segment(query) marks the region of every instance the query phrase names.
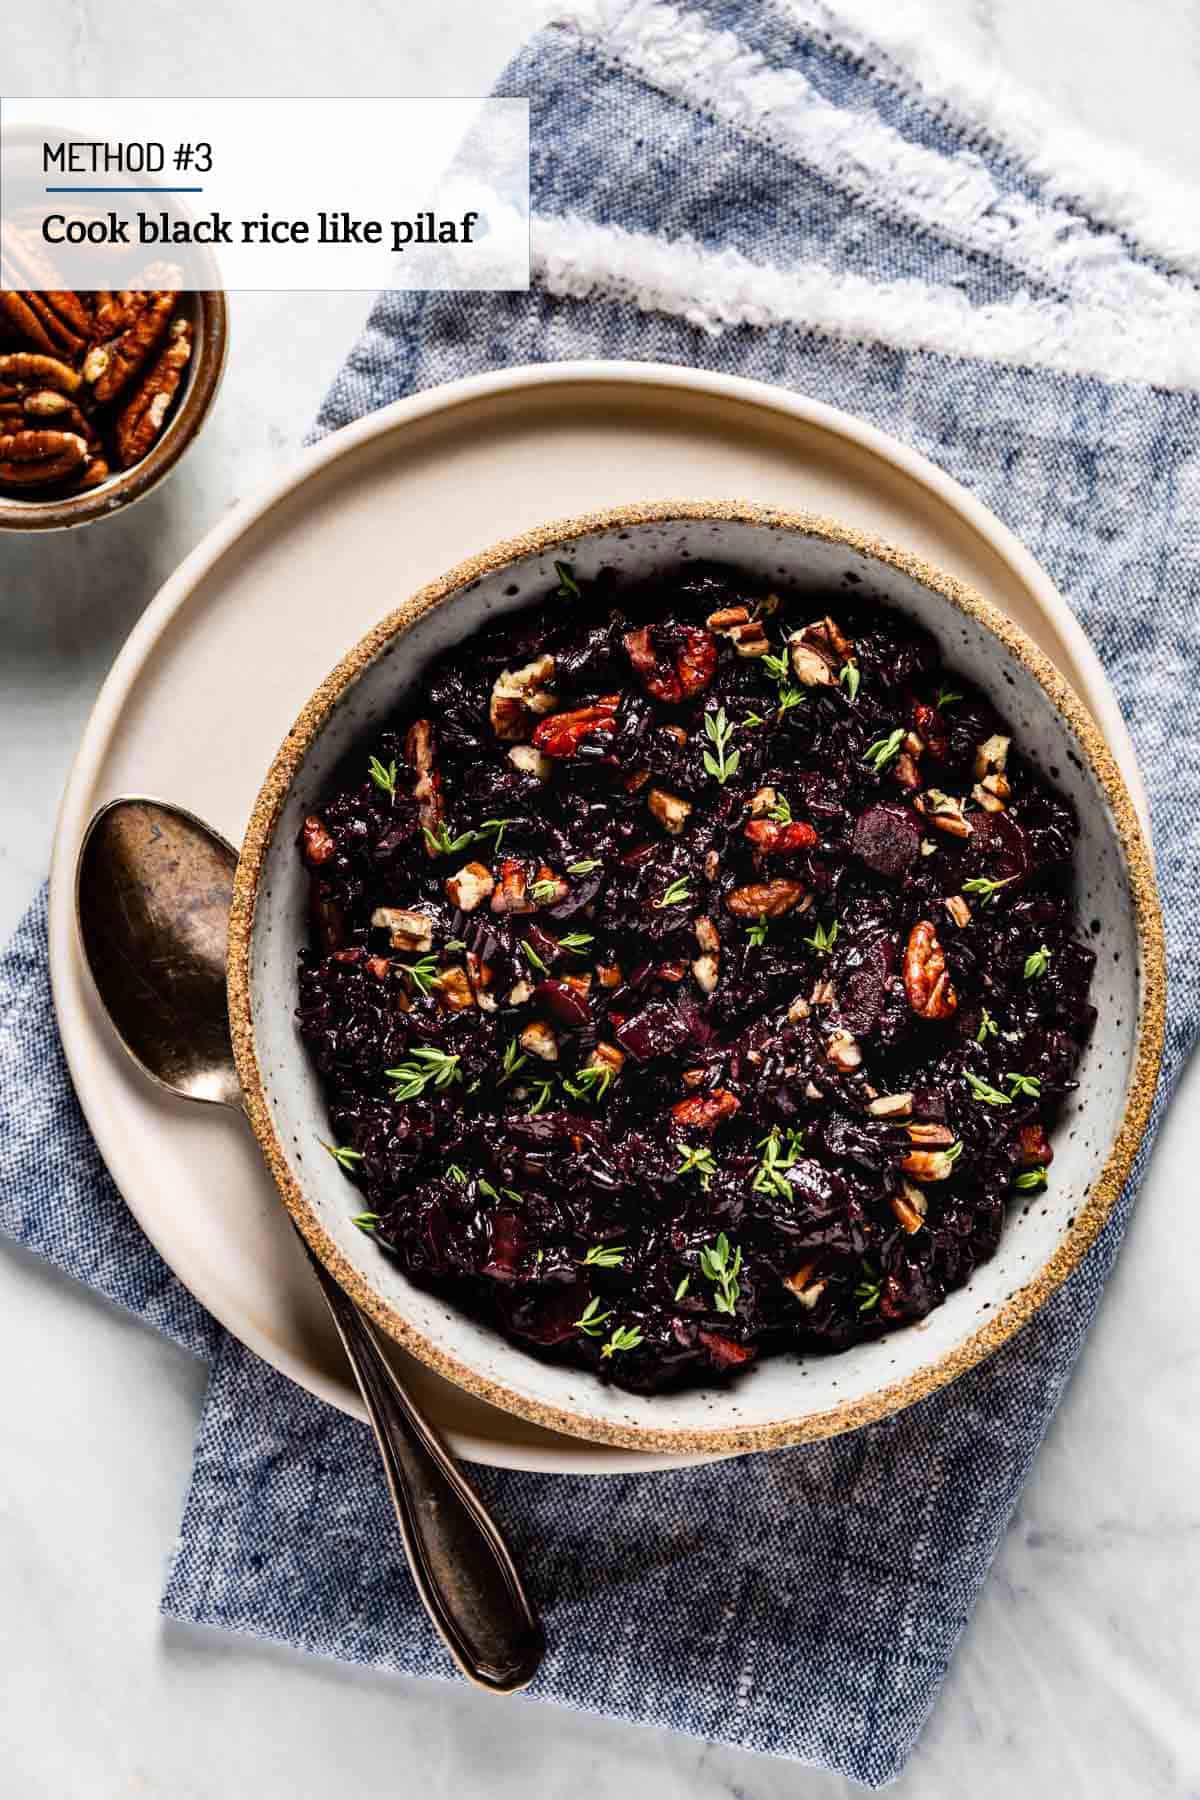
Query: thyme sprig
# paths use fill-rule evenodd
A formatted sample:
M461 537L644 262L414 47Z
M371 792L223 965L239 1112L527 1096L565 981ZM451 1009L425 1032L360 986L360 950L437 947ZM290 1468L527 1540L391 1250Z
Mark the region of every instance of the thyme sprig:
M391 1096L394 1101L401 1102L410 1100L422 1094L431 1082L436 1089L444 1089L462 1079L459 1053L450 1054L431 1046L416 1049L409 1060L396 1067L384 1071L386 1077L396 1083Z
M680 1175L696 1174L699 1178L701 1189L707 1192L711 1187L712 1180L718 1170L712 1151L706 1147L690 1147L678 1142L674 1145L680 1155L681 1160L676 1173Z
M1011 1098L970 1071L963 1070L964 1078L971 1090L973 1096L976 1100L994 1106L1011 1104Z
M802 940L819 955L826 956L830 953L836 942L839 930L838 922L834 921L827 930L820 922L816 925L814 934Z
M554 567L560 585L556 591L556 598L582 598L581 590L575 578L572 566L565 562L555 560Z
M336 1146L318 1139L318 1141L344 1171L350 1172L359 1163L363 1161L364 1153L345 1146Z
M589 1302L581 1316L574 1323L575 1327L588 1336L599 1337L603 1335L606 1322L612 1317L612 1309L600 1312L600 1300L597 1296Z
M983 877L974 877L962 882L962 893L977 896L983 905L991 904L997 893L1018 878L1014 876L1000 880Z
M788 1199L793 1191L785 1178L786 1172L794 1166L802 1148L802 1133L792 1128L787 1129L785 1142L777 1126L757 1143L757 1147L763 1152L760 1163L751 1184L754 1191L765 1194L773 1193L782 1198Z
M739 1276L742 1265L742 1253L740 1247L732 1247L725 1232L721 1232L713 1245L701 1249L699 1258L701 1273L716 1289L713 1298L716 1311L733 1314L740 1294Z
M622 1245L592 1245L580 1261L578 1266L585 1267L615 1268L621 1266L628 1249Z
M637 1327L619 1327L614 1332L611 1338L602 1348L601 1353L602 1357L607 1358L618 1352L628 1351L637 1347L643 1342L643 1335Z
M1027 1097L1037 1099L1041 1098L1041 1087L1040 1078L1015 1072L1007 1072L1004 1078L1009 1084L1011 1098Z
M386 766L373 754L369 759L368 770L370 780L394 802L398 778L398 770L396 760L391 760Z
M897 727L885 737L878 739L869 746L863 757L862 761L879 773L898 755L906 733L905 727Z
M429 996L432 983L438 973L438 964L436 956L428 955L411 964L401 963L400 968L407 973L418 992L424 996Z
M671 882L661 897L654 902L655 909L661 910L674 905L690 902L691 894L689 882L686 877L679 877Z
M1045 975L1051 960L1051 952L1043 943L1038 949L1027 957L1024 966L1024 975L1026 980L1039 979Z
M882 1279L867 1261L862 1264L863 1278L855 1288L854 1295L860 1313L867 1313L877 1308L881 1295Z
M705 713L705 732L714 748L703 752L704 769L723 786L736 772L740 759L740 752L736 749L730 751L728 747L736 728L727 718L724 705L715 712L709 711Z

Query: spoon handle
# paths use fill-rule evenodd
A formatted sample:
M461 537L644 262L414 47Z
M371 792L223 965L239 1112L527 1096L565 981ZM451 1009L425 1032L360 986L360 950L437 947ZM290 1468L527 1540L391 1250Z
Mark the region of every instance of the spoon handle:
M371 1323L309 1252L310 1257L366 1405L378 1443L410 1567L422 1601L460 1669L474 1683L497 1694L516 1691L531 1681L544 1651L543 1633L500 1533L432 1427L392 1373Z

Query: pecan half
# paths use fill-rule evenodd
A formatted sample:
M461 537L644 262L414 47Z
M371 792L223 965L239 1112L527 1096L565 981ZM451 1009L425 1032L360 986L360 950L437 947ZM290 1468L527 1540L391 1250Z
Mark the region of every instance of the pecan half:
M171 325L167 344L138 387L133 397L115 422L114 437L119 459L123 467L129 468L146 454L158 437L177 393L192 352L192 328L186 320L176 319Z
M920 920L911 928L904 957L903 976L906 994L912 1011L921 1017L931 1020L943 1020L951 1016L957 1008L957 995L946 968L944 953L933 924L927 920Z
M84 359L83 377L92 386L96 401L102 404L112 400L147 363L167 331L176 307L178 295L174 290L149 294L144 308L118 337L107 343L93 346Z
M63 479L78 469L86 459L87 447L82 437L72 433L43 429L19 431L0 437L0 483L9 486L41 486Z
M798 821L784 824L761 818L749 820L744 827L744 835L760 853L767 855L787 853L812 848L818 841L818 834L811 824Z
M973 828L965 816L965 801L935 788L930 788L915 803L935 828L949 835L961 838L971 835Z
M6 389L11 387L17 395L48 388L70 395L78 394L82 385L80 375L66 363L53 356L18 351L0 355L0 382Z
M585 738L614 731L619 695L608 695L589 706L552 714L541 721L534 731L532 740L535 747L551 758L564 759L574 756Z
M727 909L738 917L756 919L764 915L768 918L777 918L791 911L803 902L805 911L811 902L811 897L799 881L777 879L766 883L749 884L735 889L728 894L725 901Z
M717 1087L708 1092L691 1096L674 1104L670 1110L678 1127L710 1131L715 1129L722 1121L735 1115L740 1108L740 1102L732 1092Z

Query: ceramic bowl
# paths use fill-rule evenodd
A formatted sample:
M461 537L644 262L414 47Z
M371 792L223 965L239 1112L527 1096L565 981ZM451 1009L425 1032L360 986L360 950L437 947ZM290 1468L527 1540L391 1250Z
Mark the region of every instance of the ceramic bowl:
M1106 745L1078 699L1032 642L979 594L919 559L830 520L734 503L649 504L552 524L474 556L406 601L351 651L314 694L276 756L254 807L238 869L230 935L230 1004L236 1055L252 1124L285 1203L313 1250L383 1329L441 1374L502 1408L551 1428L611 1444L664 1451L735 1453L828 1436L881 1418L933 1392L1004 1343L1053 1293L1093 1241L1117 1196L1146 1123L1161 1053L1164 1001L1163 937L1152 867L1128 792ZM825 597L843 587L896 608L933 633L947 662L993 697L1023 751L1073 801L1082 824L1077 856L1079 922L1098 954L1094 991L1100 1019L1080 1069L1080 1087L1056 1131L1053 1180L1046 1191L1013 1208L996 1255L925 1321L832 1357L768 1357L732 1385L643 1398L603 1384L587 1371L544 1365L436 1296L420 1290L351 1221L345 1179L316 1141L327 1134L323 1096L294 1024L296 960L307 933L308 878L295 848L299 826L350 747L368 742L438 653L467 639L484 621L531 604L554 588L554 560L568 560L583 581L606 569L619 587L689 560L714 559L740 566L753 576Z

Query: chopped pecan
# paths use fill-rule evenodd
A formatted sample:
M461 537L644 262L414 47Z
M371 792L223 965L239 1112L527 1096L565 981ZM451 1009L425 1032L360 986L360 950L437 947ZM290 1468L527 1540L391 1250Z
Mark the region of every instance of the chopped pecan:
M764 656L770 647L761 619L752 616L746 607L740 605L718 610L709 615L706 622L708 627L715 635L729 638L740 657L753 658Z
M647 802L650 812L666 831L673 835L679 835L693 809L692 805L678 796L658 787L651 787L647 796Z
M955 1160L946 1150L923 1150L917 1149L908 1153L901 1161L901 1170L916 1181L932 1183L948 1179L953 1172Z
M443 808L440 791L441 781L434 767L432 728L430 721L423 718L414 721L407 732L404 743L404 758L417 777L413 790L427 855L433 857L440 853L425 833L435 833L442 818Z
M921 1017L931 1020L942 1020L951 1016L957 1008L957 996L946 967L944 953L933 924L927 920L920 920L911 928L904 957L903 975L906 994L912 1011Z
M960 893L947 897L944 901L945 908L954 923L961 928L965 928L970 922L972 916L969 904Z
M492 874L486 866L473 860L465 865L445 881L445 891L452 904L465 912L472 912L494 892L495 884Z
M890 1197L890 1204L895 1217L906 1234L913 1235L924 1226L928 1202L923 1192L909 1181L902 1181L900 1190Z
M827 1280L816 1276L817 1265L813 1260L800 1265L796 1270L784 1278L784 1284L806 1310L812 1310L827 1287Z
M911 1114L913 1103L913 1095L910 1091L895 1094L879 1096L870 1101L868 1110L873 1116L887 1118L906 1117Z
M758 789L750 798L747 804L748 811L752 816L757 817L770 812L776 805L778 801L778 795L776 789L770 786L765 786Z
M537 905L553 907L568 897L570 890L569 883L563 878L559 876L545 863L537 868L534 885L538 891L535 896Z
M103 404L115 398L145 365L156 351L170 324L179 297L176 291L150 293L143 309L120 335L106 343L93 346L84 359L82 375L92 388L97 402Z
M192 352L192 327L185 319L177 319L172 322L166 346L138 385L133 396L117 419L114 430L114 438L121 465L128 468L141 459L156 441L177 393Z
M790 655L792 670L800 684L805 687L834 685L834 678L831 662L815 648L803 642L802 634L796 634L790 641Z
M306 817L301 830L302 853L310 866L318 867L328 861L336 853L336 842L320 818L314 814Z
M718 952L720 948L720 938L714 921L708 915L700 915L693 921L693 928L699 949L708 952Z
M744 828L744 835L760 853L767 855L787 853L813 848L818 841L818 834L811 824L796 821L784 824L761 818L748 821Z
M856 1038L847 1030L842 1028L834 1031L829 1038L826 1047L826 1060L834 1067L843 1072L849 1073L858 1068L862 1061L862 1054Z
M535 910L534 903L528 898L527 889L528 884L525 869L519 861L507 859L500 864L499 880L491 897L491 910L496 913L513 913L526 914Z
M623 972L618 964L612 964L598 965L596 970L597 978L601 986L607 989L614 989L620 986L623 980Z
M650 626L644 626L625 632L622 640L633 667L646 693L666 704L677 704L702 692L709 685L717 663L717 645L712 633L698 626L683 626L682 631L683 642L670 664L658 655Z
M906 1129L910 1142L919 1148L949 1148L955 1140L952 1130L946 1125L936 1122L911 1122Z
M558 1061L558 1042L555 1034L548 1024L541 1020L534 1020L525 1026L519 1035L519 1041L521 1048L545 1061Z
M892 768L892 778L899 785L910 791L920 790L922 779L916 758L910 750L904 749L896 758Z
M491 992L494 973L492 967L475 952L468 950L466 954L466 964L468 977L471 983L477 1005L484 1011L495 1011L497 1004L495 997Z
M1026 1168L1040 1167L1048 1167L1053 1159L1053 1149L1047 1137L1044 1126L1040 1122L1021 1126L1018 1135L1022 1166Z
M1005 811L1005 799L981 783L976 783L972 790L972 797L983 810L993 813Z
M750 884L733 890L727 895L725 903L728 910L739 917L754 919L761 917L777 918L793 910L803 903L802 910L806 910L812 899L800 881L777 879L764 883Z
M554 656L544 654L516 671L503 671L494 682L490 701L489 716L493 731L503 742L527 738L535 718L551 713L557 704L557 697L551 688L556 668Z
M608 1070L613 1078L619 1073L625 1064L625 1054L615 1045L601 1040L596 1045L591 1057L591 1065Z
M515 744L508 752L508 759L518 771L530 775L543 782L549 779L553 768L551 760L531 744Z
M927 753L933 761L943 761L948 753L948 736L945 722L940 711L935 705L924 702L917 702L914 707L914 724L922 739Z
M845 637L833 619L828 616L811 622L788 639L793 671L801 685L808 687L831 685L837 680L836 669L853 654L854 643Z
M466 969L459 965L454 965L435 976L430 983L432 989L447 1008L452 1011L466 1010L476 1004L476 996Z
M704 952L693 961L691 967L693 975L698 985L706 995L714 992L719 980L719 952Z
M691 1096L674 1104L670 1110L677 1126L707 1131L714 1130L722 1121L735 1115L740 1108L740 1102L732 1092L717 1087L708 1092Z
M964 801L935 788L930 788L915 803L935 828L947 834L961 838L971 835L973 828L965 816Z
M0 483L7 486L43 486L62 479L80 468L87 456L87 445L81 437L73 433L43 429L18 431L0 437Z
M592 705L553 714L541 720L533 732L533 745L552 759L565 759L574 756L583 740L592 735L613 732L614 727L619 695L606 695Z
M413 910L383 906L376 908L371 915L371 927L388 931L392 949L408 953L424 953L432 948L433 922L429 915Z
M997 733L990 736L976 747L974 763L974 774L976 779L981 781L988 775L994 772L1003 773L1006 769L1011 739L1007 736Z

